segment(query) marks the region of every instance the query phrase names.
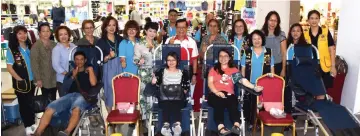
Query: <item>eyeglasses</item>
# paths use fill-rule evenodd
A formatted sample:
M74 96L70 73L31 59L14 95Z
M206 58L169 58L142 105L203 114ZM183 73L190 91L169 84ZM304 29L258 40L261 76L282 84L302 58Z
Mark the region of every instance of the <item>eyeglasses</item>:
M228 57L230 56L225 55L227 56L221 56L220 54L219 58L226 59L230 58Z
M166 60L169 62L175 62L177 60Z

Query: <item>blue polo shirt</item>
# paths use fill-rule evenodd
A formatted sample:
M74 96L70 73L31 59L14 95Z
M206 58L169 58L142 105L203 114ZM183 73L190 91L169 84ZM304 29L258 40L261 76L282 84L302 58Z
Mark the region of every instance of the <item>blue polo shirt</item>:
M166 28L168 29L169 37L176 36L176 27L171 27L170 25Z
M257 78L263 75L263 70L264 58L264 54L266 51L265 47L263 47L263 52L258 56L253 52L252 52L251 69L251 73L250 82L254 84L255 84ZM246 56L244 53L241 59L241 65L242 67L246 67L245 62ZM271 58L270 63L271 67L274 67L274 59L272 55ZM251 47L251 50L253 50L253 47Z
M134 47L136 43L134 43L131 41L127 39L125 39L121 41L119 45L119 57L124 57L126 61L126 66L123 70L122 72L128 72L137 75L137 73L138 67L135 65L134 60ZM136 40L137 43L140 41Z
M26 66L29 76L29 80L32 81L33 79L33 75L31 67L30 51L27 46L26 49L25 49L21 47L19 47L20 52L24 59ZM10 49L7 52L6 63L12 65L15 63L13 54L12 53Z
M239 40L235 34L234 39L234 44L239 50L241 53L241 47L243 42L243 38L240 39ZM238 58L238 54L235 50L234 60Z

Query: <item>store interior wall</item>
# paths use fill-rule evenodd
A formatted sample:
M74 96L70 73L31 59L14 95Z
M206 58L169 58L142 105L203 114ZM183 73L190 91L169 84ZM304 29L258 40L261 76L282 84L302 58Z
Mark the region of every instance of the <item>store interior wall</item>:
M358 5L360 5L360 0L347 0L342 2L341 8L340 12L341 16L339 19L339 23L338 38L336 50L337 54L343 57L346 61L348 65L348 72L345 81L342 94L341 104L347 107L354 113L360 113L360 59L359 61L360 56L359 51L360 53L360 40L358 34L355 34L360 31L360 27L357 26L360 24L360 14L355 14L360 11Z
M289 22L289 29L291 25L297 23L299 23L300 17L300 1L290 1L290 6L289 19L290 17ZM288 32L287 30L286 33Z
M290 10L290 1L269 0L259 0L261 1L257 1L256 16L256 25L258 29L261 29L264 23L266 15L271 11L276 10L279 14L281 18L281 23L280 25L283 32L287 33L289 28L289 24L290 14L289 16Z

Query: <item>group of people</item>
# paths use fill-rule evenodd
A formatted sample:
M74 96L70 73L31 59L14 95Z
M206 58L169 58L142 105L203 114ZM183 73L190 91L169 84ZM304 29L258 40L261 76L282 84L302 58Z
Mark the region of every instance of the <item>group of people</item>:
M81 27L85 36L76 43L70 42L71 32L67 26L59 26L54 32L57 43L50 40L51 32L49 24L45 23L39 25L38 29L40 38L35 44L31 45L27 37L27 29L23 26L15 26L9 43L10 49L7 53L7 68L12 77L13 86L19 102L20 112L27 134L41 135L49 124L52 117L64 111L72 111L67 129L59 132L59 135L69 135L75 127L79 120L81 112L85 110L89 104L80 92L94 87L100 79L103 83L106 109L110 112L113 106L112 78L123 72L127 72L137 75L141 78L141 92L149 85L167 85L180 84L184 95L190 90L190 84L195 85L194 97L195 101L194 110L199 111L203 87L203 75L207 74L208 86L211 91L208 95L208 104L213 107L215 112L214 119L218 126L219 134L224 135L231 133L240 133L240 115L237 109L238 105L234 92L234 84L240 83L259 92L264 88L255 85L256 79L264 74L272 73L286 78L286 56L289 45L301 45L310 44L322 48L326 47L327 51L320 52L321 60L326 64L321 64L322 76L327 87L332 87L332 78L336 76L335 61L335 43L328 29L319 25L320 15L319 11L313 10L308 13L308 21L310 28L305 30L297 23L292 25L287 36L280 28L280 16L276 11L272 11L267 14L263 27L259 30L255 30L249 34L246 22L242 18L233 22L231 35L226 35L222 33L220 24L213 13L208 13L202 26L195 27L197 32L194 37L186 35L190 24L186 19L177 19L178 15L176 10L170 10L168 14L169 18L160 25L156 22L149 22L145 24L142 38L140 34L141 30L137 21L129 20L125 25L122 36L120 36L117 20L111 16L106 17L101 27L101 37L94 36L95 23L91 20L84 20ZM176 135L181 134L181 110L184 106L185 97L177 97L170 99L159 97L159 106L163 109L164 127L160 130L162 134L168 136L172 131ZM163 44L180 44L181 48L187 48L189 55L183 49L179 55L171 51L166 57L166 67L155 72L152 65L155 48ZM95 54L78 51L74 54L75 67L70 72L69 65L69 54L72 49L79 45L94 46L99 47L103 53L104 66L101 77L99 77L99 68L94 65L89 65L97 55ZM53 100L47 107L38 127L35 129L35 115L31 103L35 87L41 88L43 94ZM224 49L217 52L218 62L206 73L201 63L206 55L206 59L215 59L211 48L205 53L210 44L231 44L243 50L242 54L232 53ZM245 102L244 107L247 122L253 122L256 106L256 95L248 95L249 100ZM146 113L150 108L145 96L141 93L140 98L141 111L143 121L148 117ZM227 130L224 126L224 120L223 115L226 107L229 111L231 120L234 124L233 129ZM179 61L188 59L186 55L190 56L190 71L179 69ZM291 93L285 92L285 111L291 112ZM232 62L240 57L241 65L237 66ZM170 126L170 115L176 122ZM319 94L316 99L324 99L324 94ZM57 90L61 98L56 99Z

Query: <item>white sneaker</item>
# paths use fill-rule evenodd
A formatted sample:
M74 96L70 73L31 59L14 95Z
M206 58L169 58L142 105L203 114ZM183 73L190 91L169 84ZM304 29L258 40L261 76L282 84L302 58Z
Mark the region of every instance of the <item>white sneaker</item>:
M170 125L169 123L164 123L164 125L161 130L161 134L165 136L172 136L171 132Z
M26 135L29 136L33 134L34 134L35 128L36 127L31 126L30 127L26 127L25 130Z

